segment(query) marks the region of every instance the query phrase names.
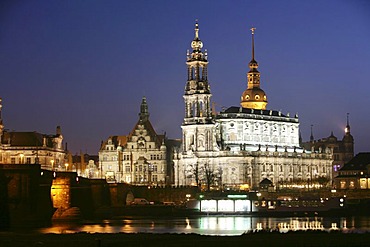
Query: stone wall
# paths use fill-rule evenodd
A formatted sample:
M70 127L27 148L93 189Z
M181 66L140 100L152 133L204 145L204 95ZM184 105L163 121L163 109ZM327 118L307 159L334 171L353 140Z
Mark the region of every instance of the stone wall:
M12 165L5 164L0 166L0 212L1 226L5 228L12 226L22 226L24 227L30 225L35 226L49 224L53 210L50 194L51 180L51 173L42 171L39 165L12 164Z

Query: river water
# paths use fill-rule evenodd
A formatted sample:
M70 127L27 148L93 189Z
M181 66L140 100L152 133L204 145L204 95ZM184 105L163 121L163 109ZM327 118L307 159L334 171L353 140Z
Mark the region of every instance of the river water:
M370 231L370 216L342 217L288 217L284 218L276 217L232 216L199 216L195 217L173 217L169 218L161 217L152 218L130 217L112 220L94 221L86 221L79 223L58 223L54 222L50 227L34 229L32 231L40 233L59 233L63 234L80 232L97 233L185 233L187 234L192 233L204 235L240 235L249 231L268 230L277 230L281 232L300 230L321 230L325 231L336 230L340 230L346 232L356 232L358 233Z

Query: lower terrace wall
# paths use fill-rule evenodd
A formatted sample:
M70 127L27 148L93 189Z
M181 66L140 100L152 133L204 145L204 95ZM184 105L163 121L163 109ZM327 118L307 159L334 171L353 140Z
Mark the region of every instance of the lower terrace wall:
M54 211L50 194L50 190L52 178L52 174L41 170L40 165L34 164L2 164L0 167L0 227L4 228L16 226L20 226L24 227L31 226L41 226L50 224L50 220Z

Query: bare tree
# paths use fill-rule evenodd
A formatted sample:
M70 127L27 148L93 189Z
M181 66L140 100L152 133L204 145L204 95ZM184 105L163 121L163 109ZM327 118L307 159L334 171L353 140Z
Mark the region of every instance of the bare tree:
M202 168L205 182L207 187L207 191L210 191L210 187L214 184L216 178L217 178L214 170L207 162Z
M190 177L194 178L196 183L197 187L200 187L200 171L198 161L196 164L192 165L190 165L190 171L191 175Z

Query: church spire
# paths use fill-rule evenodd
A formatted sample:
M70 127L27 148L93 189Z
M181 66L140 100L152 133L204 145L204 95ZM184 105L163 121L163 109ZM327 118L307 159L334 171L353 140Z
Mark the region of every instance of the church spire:
M249 108L254 109L265 110L267 103L267 98L265 93L260 87L260 74L258 70L258 64L255 59L255 47L254 36L256 28L252 27L251 29L252 37L252 58L249 64L249 71L247 74L247 89L243 93L241 99L241 106L244 108Z
M347 113L347 124L345 130L345 134L350 134L350 130L349 119L349 113Z
M148 106L146 99L146 97L144 96L141 103L139 117L140 115L140 121L142 121L143 122L148 121L149 117Z
M211 98L210 87L208 83L208 72L207 68L208 64L207 51L202 52L203 44L199 37L199 25L196 19L195 28L195 36L191 43L192 52L187 51L187 62L186 60L188 77L185 89L184 99L185 101L185 113L184 124L207 123L211 121L212 117L211 105L210 98Z
M203 44L199 37L199 25L197 20L196 19L195 27L194 32L195 30L195 36L192 42L191 41L191 46L192 50L191 55L188 50L187 55L187 61L192 61L196 60L201 61L207 61L207 51L203 52L205 53L202 52Z
M252 27L250 30L252 31L252 61L255 61L255 57L254 44L254 32L256 28Z

